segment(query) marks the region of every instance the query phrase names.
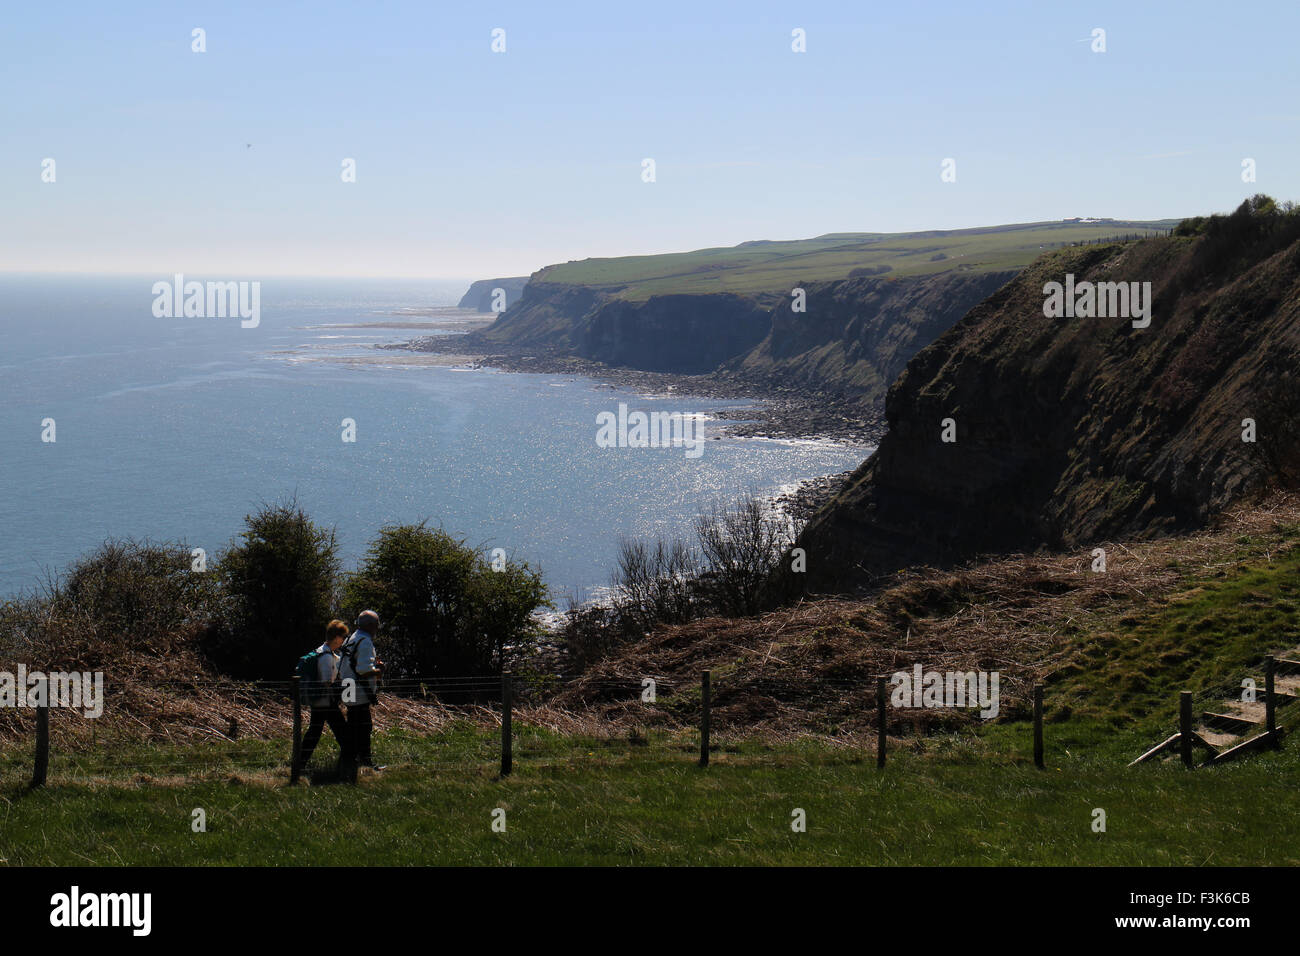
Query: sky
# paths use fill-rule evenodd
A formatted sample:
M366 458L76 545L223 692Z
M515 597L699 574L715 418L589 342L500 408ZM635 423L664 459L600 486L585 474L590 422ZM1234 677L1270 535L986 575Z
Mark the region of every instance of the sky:
M599 256L655 253L844 232L946 229L1080 216L1155 219L1229 210L1255 191L1300 200L1300 101L1294 54L1300 7L1294 0L1262 2L900 2L603 2L105 3L9 3L0 31L0 271L67 271L247 278L279 275L486 278L528 274L550 263ZM1242 182L1245 159L1254 159L1256 182ZM955 181L943 182L943 160L954 159ZM794 30L804 30L806 52L792 50ZM195 28L204 30L205 53L193 51ZM654 160L654 182L643 181L644 159ZM505 52L491 49L497 29L504 31ZM1105 52L1094 51L1096 29L1105 30ZM348 159L355 161L355 182L342 181Z

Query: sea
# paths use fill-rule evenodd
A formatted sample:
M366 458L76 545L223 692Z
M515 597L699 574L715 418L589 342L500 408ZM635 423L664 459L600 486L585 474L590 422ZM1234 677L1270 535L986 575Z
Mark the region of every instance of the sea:
M870 450L827 441L726 437L721 429L753 403L643 393L569 375L511 373L383 347L424 335L462 335L470 316L455 307L468 283L438 280L262 279L257 325L232 317L158 317L154 284L171 276L8 275L0 283L0 598L32 592L109 538L177 542L215 556L241 533L247 513L294 498L319 524L335 530L344 567L354 568L381 526L426 521L489 553L498 548L541 571L557 603L591 600L609 584L621 538L690 535L693 519L712 503L750 492L773 496L811 478L858 466ZM682 448L601 447L596 441L599 414L617 413L620 402L632 410L702 416L707 441L697 457Z

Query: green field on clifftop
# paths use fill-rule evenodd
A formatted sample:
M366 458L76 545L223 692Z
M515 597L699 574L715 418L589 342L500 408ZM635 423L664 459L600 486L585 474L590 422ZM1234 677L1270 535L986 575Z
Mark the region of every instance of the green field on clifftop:
M844 279L857 269L878 269L883 277L923 276L956 269L974 272L997 271L1022 268L1045 251L1069 244L1119 236L1163 234L1180 221L1173 219L1156 221L1042 222L957 230L902 233L837 233L804 240L746 242L734 247L705 249L673 254L589 259L545 267L532 281L603 287L625 299L643 300L655 294L754 293L784 290L799 282Z
M1290 812L1299 752L1293 747L1224 768L1189 772L1175 765L1127 769L1110 758L1050 747L1046 770L1032 767L1023 735L1019 755L970 752L940 760L899 751L882 772L868 755L825 745L719 752L709 769L698 768L690 751L666 745L572 750L562 757L521 757L511 777L496 776L487 736L478 741L485 758L476 764L447 763L464 741L382 738L376 745L398 761L387 773L364 776L359 786L286 786L283 772L220 771L220 755L210 753L211 771L200 779L117 776L96 779L61 777L43 790L28 792L13 784L26 762L0 761L9 784L0 797L0 865L285 865L365 863L379 865L606 865L633 864L889 865L1297 865L1300 861L1300 818ZM123 761L186 757L158 749L117 755ZM1092 830L1096 809L1106 811L1106 833ZM795 810L805 811L807 832L792 831ZM206 814L206 832L192 829L195 809ZM492 829L496 810L504 810L505 832Z

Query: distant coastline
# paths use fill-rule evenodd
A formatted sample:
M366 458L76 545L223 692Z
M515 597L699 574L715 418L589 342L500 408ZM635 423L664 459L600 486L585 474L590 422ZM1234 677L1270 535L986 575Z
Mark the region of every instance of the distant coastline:
M652 394L723 400L755 400L755 404L745 412L750 421L728 423L726 433L739 437L761 437L786 440L822 440L850 446L875 447L884 432L884 419L864 415L862 406L841 398L789 388L769 388L716 373L690 375L648 371L607 365L600 362L541 348L511 350L475 348L464 338L490 325L495 316L476 312L439 309L427 311L442 318L439 335L423 336L404 343L377 346L384 351L414 353L427 357L428 365L463 365L523 373L565 375L591 379L612 388L629 389ZM405 318L421 313L414 310L403 310Z

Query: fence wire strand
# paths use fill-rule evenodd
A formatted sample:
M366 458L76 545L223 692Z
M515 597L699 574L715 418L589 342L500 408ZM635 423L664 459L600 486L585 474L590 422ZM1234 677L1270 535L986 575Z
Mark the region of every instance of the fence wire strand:
M702 682L658 677L613 677L540 673L399 676L382 680L374 720L378 730L402 731L384 738L393 765L430 771L483 771L494 766L500 753L490 733L504 722L502 689L509 685L513 728L511 756L540 766L586 756L625 756L655 743L682 752L699 746ZM148 733L143 737L124 721L85 740L68 734L66 724L55 737L60 744L81 744L52 752L51 770L55 777L73 779L136 775L218 775L234 773L288 773L293 749L291 710L297 679L243 681L197 676L193 679L136 677L103 684L104 698L130 693L202 691L229 693L231 702L262 707L263 722L242 738L238 719L211 713L178 714L183 729L201 735L179 741L169 735L168 706L183 709L187 703L159 696L153 727L131 712L123 715ZM711 740L742 739L747 731L764 730L769 714L789 702L836 700L854 708L831 733L798 732L792 739L815 739L873 752L881 718L877 706L878 676L809 678L762 675L737 678L724 672L710 675ZM893 705L894 681L886 684L886 737L907 747L944 746L979 710L978 687L965 709ZM561 695L580 706L638 710L645 723L598 725L594 732L562 732L542 719ZM409 728L385 708L391 700L446 719L447 724L420 724L411 735L425 743L441 736L459 719L470 718L479 738L446 740L453 753L411 752ZM1193 724L1201 724L1204 713L1232 712L1230 704L1241 699L1242 686L1226 680L1201 689L1192 696ZM1033 688L1023 680L1003 680L998 709L1019 721L1032 711ZM339 760L334 734L322 731L309 774L319 774ZM188 746L188 751L140 760L130 749L153 744ZM1300 723L1300 707L1287 708L1279 727ZM312 713L300 692L301 727L304 734ZM1266 701L1262 672L1256 677L1256 702ZM643 694L648 685L656 691L649 700ZM121 750L125 760L110 755Z

